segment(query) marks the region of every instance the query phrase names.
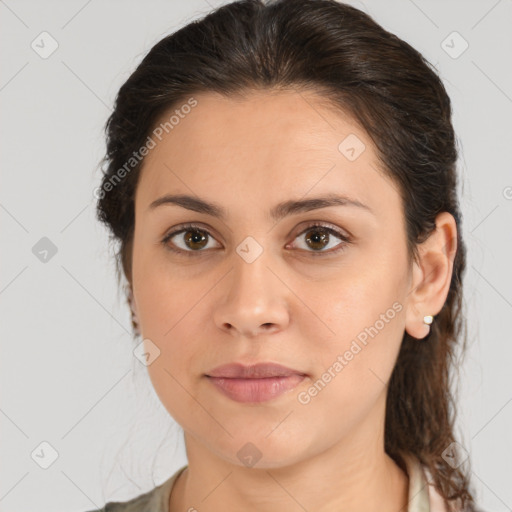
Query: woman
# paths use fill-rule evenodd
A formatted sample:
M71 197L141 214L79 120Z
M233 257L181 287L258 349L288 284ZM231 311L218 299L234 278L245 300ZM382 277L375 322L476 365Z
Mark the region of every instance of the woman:
M457 195L456 150L449 97L433 68L414 48L385 30L363 12L334 0L245 1L229 3L158 42L122 87L107 126L106 169L98 191L98 218L108 226L118 246L119 275L125 277L135 336L143 338L143 354L153 386L168 413L183 427L188 463L158 487L127 502L109 502L103 510L136 511L300 510L403 511L476 510L465 465L468 453L454 438L455 407L449 388L452 358L457 344L463 344L462 281L466 260Z

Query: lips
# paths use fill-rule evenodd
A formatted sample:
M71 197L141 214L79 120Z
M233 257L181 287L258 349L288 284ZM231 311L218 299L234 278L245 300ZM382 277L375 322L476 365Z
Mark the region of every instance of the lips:
M206 374L207 376L212 377L243 379L256 379L276 377L288 377L294 375L300 375L304 377L305 373L276 363L259 363L247 366L240 363L231 363L217 367Z
M275 399L296 387L306 378L306 373L274 363L259 363L254 365L246 366L240 363L232 363L215 368L204 376L223 394L232 400L243 403L258 403L265 402Z

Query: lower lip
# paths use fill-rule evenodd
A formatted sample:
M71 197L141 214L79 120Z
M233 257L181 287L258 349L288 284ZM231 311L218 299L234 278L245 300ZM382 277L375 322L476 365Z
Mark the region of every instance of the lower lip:
M294 374L289 376L283 377L253 378L249 379L237 378L229 378L213 377L207 376L210 381L223 393L230 398L238 402L249 403L255 403L268 401L294 388L305 379L305 375Z

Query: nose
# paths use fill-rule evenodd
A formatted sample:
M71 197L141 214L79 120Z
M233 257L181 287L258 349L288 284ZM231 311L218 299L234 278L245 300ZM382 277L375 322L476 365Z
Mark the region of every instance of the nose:
M289 299L293 295L289 288L284 284L284 276L279 276L279 271L273 269L271 259L264 251L256 260L249 263L236 254L234 258L233 268L220 284L219 291L219 300L214 313L214 321L220 329L230 332L234 335L252 338L264 334L274 333L286 328L289 323Z

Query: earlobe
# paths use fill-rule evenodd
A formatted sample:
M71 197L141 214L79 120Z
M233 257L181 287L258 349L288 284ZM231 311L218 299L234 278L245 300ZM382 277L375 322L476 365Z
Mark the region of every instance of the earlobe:
M411 336L417 339L423 339L429 334L431 322L429 317L435 317L441 310L447 298L450 286L453 269L453 263L457 248L457 226L454 218L449 212L441 212L436 218L436 228L431 234L428 239L418 246L419 262L414 261L412 285L407 297L406 330Z
M408 293L408 297L406 311L406 324L405 328L409 335L417 339L423 339L429 334L430 326L421 321L422 317L426 315L433 315L433 313L425 311L425 306L421 305L418 290L423 284L425 276L424 269L415 261L413 264L413 276L411 288Z
M138 317L138 311L136 301L131 286L129 286L128 291L128 300L130 307L131 311L132 325L137 335L141 334L140 333L140 329Z

